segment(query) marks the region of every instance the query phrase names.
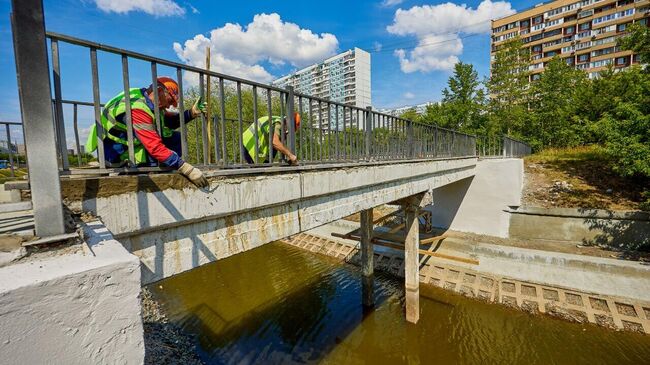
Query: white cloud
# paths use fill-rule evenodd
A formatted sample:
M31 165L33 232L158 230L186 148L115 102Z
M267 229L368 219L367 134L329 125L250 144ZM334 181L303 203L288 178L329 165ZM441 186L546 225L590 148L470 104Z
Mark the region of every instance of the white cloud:
M413 35L418 38L418 45L412 50L408 52L403 49L396 50L395 54L400 61L400 65L403 72L408 73L418 71L427 72L437 70L451 70L458 59L463 50L463 44L458 34L481 34L490 32L491 20L515 13L509 2L499 1L483 0L476 9L468 8L465 4L461 5L450 3L431 5L415 6L407 10L398 9L395 14L393 23L386 28L388 32L397 35L406 36Z
M376 41L374 42L373 43L373 49L375 52L379 52L381 51L383 47L382 43Z
M185 14L185 9L172 0L94 0L99 9L105 12L122 14L134 11L141 11L157 17L162 16L181 16Z
M415 98L415 94L414 94L411 92L407 92L403 94L403 97L406 99L411 99Z
M187 4L194 15L195 14L200 14L200 11L195 7L190 4Z
M195 66L201 67L205 66L205 50L208 45L211 49L211 70L226 74L264 82L272 82L273 76L259 63L266 62L276 65L290 64L295 67L301 67L318 62L336 53L338 46L338 40L334 35L327 33L315 34L311 30L300 28L296 23L284 22L277 13L255 15L253 21L244 27L238 24L227 23L222 27L214 29L209 33L209 38L200 34L182 44L175 42L174 49L178 57L186 63Z
M381 4L382 7L390 7L401 4L404 1L402 0L383 0Z

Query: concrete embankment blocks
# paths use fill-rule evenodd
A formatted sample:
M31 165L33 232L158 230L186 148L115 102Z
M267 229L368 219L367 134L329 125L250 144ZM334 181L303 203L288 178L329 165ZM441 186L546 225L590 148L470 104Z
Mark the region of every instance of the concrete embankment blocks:
M144 347L139 295L141 289L139 260L114 239L101 222L97 221L87 225L84 230L90 253L80 249L73 253L25 260L0 269L0 361L4 364L44 364L49 363L72 364L141 364L144 360Z

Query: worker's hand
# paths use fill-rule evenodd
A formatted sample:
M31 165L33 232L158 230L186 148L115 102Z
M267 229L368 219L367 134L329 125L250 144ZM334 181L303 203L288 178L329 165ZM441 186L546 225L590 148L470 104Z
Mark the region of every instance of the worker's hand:
M189 179L193 183L199 188L208 187L208 182L204 175L199 169L194 167L190 163L185 162L179 167L178 171Z
M199 97L194 104L191 110L192 116L195 117L199 116L201 113L205 113L207 110L207 102L203 101L203 97Z
M297 164L298 166L298 160L296 155L290 154L288 157L290 165L296 166Z

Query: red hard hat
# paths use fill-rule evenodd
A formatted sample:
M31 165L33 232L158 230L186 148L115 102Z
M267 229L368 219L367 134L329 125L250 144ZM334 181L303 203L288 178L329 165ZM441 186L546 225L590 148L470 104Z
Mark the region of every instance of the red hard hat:
M163 76L157 78L157 82L165 87L166 89L172 96L174 100L174 106L176 106L179 98L179 90L177 82L173 79L169 77Z

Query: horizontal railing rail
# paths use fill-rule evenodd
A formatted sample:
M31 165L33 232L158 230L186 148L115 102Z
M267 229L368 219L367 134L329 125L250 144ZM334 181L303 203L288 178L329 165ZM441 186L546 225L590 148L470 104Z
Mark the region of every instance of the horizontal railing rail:
M445 157L475 157L476 145L475 136L435 126L420 123L359 107L296 92L290 87L285 89L131 51L48 31L52 59L54 120L61 171L69 173L63 105L71 104L73 108L73 125L78 167L82 167L79 108L91 107L94 117L89 121L97 130L97 151L98 169L83 169L83 173L126 171L146 171L165 170L164 166L137 166L133 164L118 167L106 162L104 146L100 138L109 131L103 131L101 117L104 98L100 94L98 51L117 55L121 57L122 89L126 94L130 88L129 66L132 59L149 63L152 85L159 76L158 66L172 67L175 71L179 89L178 111L181 115L178 130L180 145L177 152L190 163L215 168L267 167L281 164L284 156L277 157L272 143L268 143L263 156L260 138L272 142L274 128L268 128L269 135L261 136L257 133L261 127L259 118L271 115L279 116L282 121L281 142L296 156L301 164L318 164L371 161L385 161ZM59 43L65 43L88 49L92 86L92 102L62 99L62 81ZM209 121L205 113L191 122L184 120L184 112L193 98L206 97L211 101ZM130 107L127 103L124 121L129 161L135 161L135 151L138 141L133 130ZM252 128L255 143L253 157L244 147L243 132ZM160 104L157 93L152 93L157 131L161 133ZM191 77L198 77L198 83L184 91L184 82ZM300 114L302 122L299 128L294 129L294 111ZM207 95L208 83L215 92Z

